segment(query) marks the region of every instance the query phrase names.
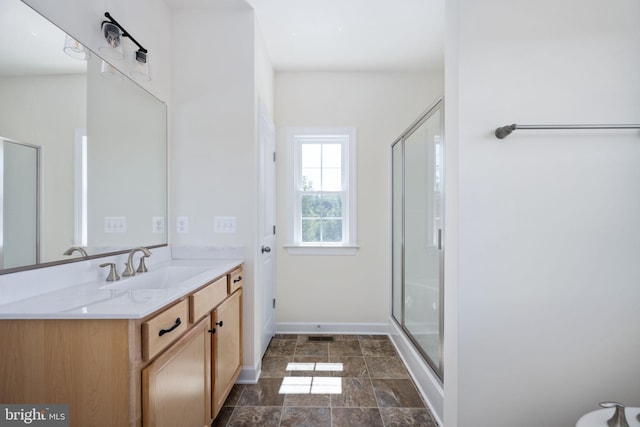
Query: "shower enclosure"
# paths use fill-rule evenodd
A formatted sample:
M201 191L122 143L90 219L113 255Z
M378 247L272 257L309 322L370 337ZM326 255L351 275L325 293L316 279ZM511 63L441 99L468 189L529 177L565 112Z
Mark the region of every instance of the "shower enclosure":
M405 132L392 144L392 316L406 335L439 378L443 380L442 348L443 334L443 262L444 149L442 132L443 126L443 102L441 98Z
M39 251L39 162L40 155L39 147L14 141L0 137L0 269L6 269L40 262Z

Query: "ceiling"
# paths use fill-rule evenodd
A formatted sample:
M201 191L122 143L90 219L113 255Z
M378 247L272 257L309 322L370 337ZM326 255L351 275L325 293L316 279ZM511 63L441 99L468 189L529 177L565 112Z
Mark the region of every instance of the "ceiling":
M270 60L276 70L353 71L394 71L421 70L439 72L443 71L444 55L444 0L165 0L172 8L247 8L247 4L254 9Z
M227 8L254 9L259 28L265 42L269 59L276 70L350 71L414 71L419 70L441 72L443 68L444 54L444 0L164 0L171 8ZM37 57L42 64L45 53L36 53L34 49L40 49L48 55L45 62L49 64L50 69L40 69L37 73L83 72L83 63L60 53L66 35L19 0L0 0L0 26L5 37L0 38L0 51L11 53L0 57L0 75L19 75L35 67ZM26 41L30 43L29 49L20 44ZM8 63L7 58L12 58L14 62Z
M82 73L86 72L86 62L77 60L63 53L66 34L21 1L17 0L0 0L0 26L4 35L0 39L0 76L15 76L39 74L55 74Z

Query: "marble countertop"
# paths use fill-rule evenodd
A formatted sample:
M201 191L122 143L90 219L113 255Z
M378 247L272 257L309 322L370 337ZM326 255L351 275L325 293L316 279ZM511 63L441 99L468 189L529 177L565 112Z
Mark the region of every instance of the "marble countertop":
M0 319L140 319L186 295L210 281L234 269L243 263L241 259L225 259L221 260L203 259L174 259L148 266L150 272L138 274L131 278L125 278L116 282L107 282L103 279L90 281L41 293L0 305Z

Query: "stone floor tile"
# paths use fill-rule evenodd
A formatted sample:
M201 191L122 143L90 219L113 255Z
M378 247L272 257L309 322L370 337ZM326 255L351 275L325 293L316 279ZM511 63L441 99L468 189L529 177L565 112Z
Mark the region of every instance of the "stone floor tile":
M280 378L261 378L257 384L247 384L236 406L282 406L284 401L284 394L279 393L283 380Z
M399 357L391 356L393 357L385 356L379 357L367 356L365 358L367 367L369 372L370 378L383 379L406 379L410 378L409 374L402 361Z
M379 407L394 407L417 408L425 408L424 403L411 379L373 379L371 380L377 401Z
M331 407L377 407L377 403L375 397L372 385L368 378L342 378L342 390L340 394L331 394Z
M311 408L289 407L283 409L282 420L281 418L280 427L331 427L331 411L329 407Z
M433 419L427 409L417 408L380 408L380 411L385 427L405 427L409 426L414 427L439 427Z
M332 408L332 427L383 427L382 419L378 408Z
M236 407L233 412L226 427L278 427L280 423L282 408L280 407L266 407Z

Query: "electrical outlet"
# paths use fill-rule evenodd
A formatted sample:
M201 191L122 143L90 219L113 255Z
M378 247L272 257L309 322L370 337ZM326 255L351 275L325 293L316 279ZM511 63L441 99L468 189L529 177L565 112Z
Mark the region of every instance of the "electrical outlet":
M152 217L152 233L156 234L160 234L165 232L165 218L161 216L156 216Z
M214 233L236 233L236 217L214 217Z
M189 224L188 223L188 217L184 216L181 216L176 218L176 232L179 234L184 234L188 233Z

